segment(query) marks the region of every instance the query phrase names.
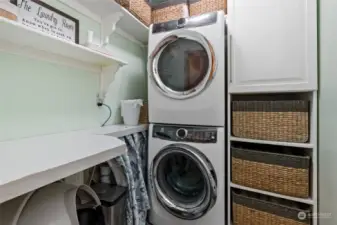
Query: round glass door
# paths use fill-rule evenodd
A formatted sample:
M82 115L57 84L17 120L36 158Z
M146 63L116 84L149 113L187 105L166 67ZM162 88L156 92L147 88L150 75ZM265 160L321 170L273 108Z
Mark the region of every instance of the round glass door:
M153 161L151 172L151 177L152 187L157 196L157 198L166 210L177 217L188 220L193 220L201 217L204 215L211 209L215 202L216 198L216 179L214 171L204 155L198 150L187 145L169 145L160 152Z
M196 32L188 31L190 32L185 31L179 35L172 35L164 39L157 47L150 57L149 62L149 71L158 88L167 95L173 98L186 98L194 96L204 90L213 76L215 64L215 59L212 47L209 43L203 36Z

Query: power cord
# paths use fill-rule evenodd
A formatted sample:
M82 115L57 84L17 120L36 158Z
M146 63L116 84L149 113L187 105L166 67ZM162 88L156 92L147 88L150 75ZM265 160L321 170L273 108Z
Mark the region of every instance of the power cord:
M104 107L108 108L109 112L109 116L108 117L105 121L101 126L102 127L104 127L106 124L110 119L112 114L112 110L111 110L110 106L106 105L108 104L101 103L96 104L100 107L102 106L106 106Z

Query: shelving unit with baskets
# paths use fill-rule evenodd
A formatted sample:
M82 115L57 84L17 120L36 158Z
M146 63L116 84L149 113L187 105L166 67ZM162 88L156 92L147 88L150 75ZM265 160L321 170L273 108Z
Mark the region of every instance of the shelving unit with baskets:
M228 197L229 201L228 208L229 221L228 225L258 224L265 225L306 225L318 225L318 218L314 217L318 213L317 170L318 166L317 133L317 90L312 92L245 94L236 94L229 93L228 98L228 169L229 173L228 180Z

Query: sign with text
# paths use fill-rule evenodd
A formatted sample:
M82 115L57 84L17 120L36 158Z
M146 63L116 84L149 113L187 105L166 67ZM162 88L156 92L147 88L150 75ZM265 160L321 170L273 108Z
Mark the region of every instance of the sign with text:
M16 0L15 4L16 3L19 9L18 21L25 25L35 28L39 30L58 37L72 42L79 43L79 22L78 20L43 2L39 0Z

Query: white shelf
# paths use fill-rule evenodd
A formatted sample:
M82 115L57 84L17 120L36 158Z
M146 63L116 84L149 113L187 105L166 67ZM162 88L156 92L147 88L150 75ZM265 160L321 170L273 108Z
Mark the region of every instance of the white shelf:
M0 203L1 203L38 188L91 167L98 164L126 153L126 144L117 138L101 135L97 135L82 131L75 132L42 136L4 142L0 142L0 163L2 170L0 170Z
M231 180L231 176L230 171L232 171L231 160L231 151L227 151L227 171L229 171L227 178L227 180L229 187L227 191L227 195L228 199L231 199L231 188L235 188L265 195L302 203L310 205L312 209L313 214L318 214L318 160L317 137L317 90L309 93L299 93L303 99L309 99L311 103L310 118L310 143L296 143L282 142L259 140L240 138L231 136L231 103L233 99L233 95L228 93L228 101L227 105L228 111L227 115L228 123L227 125L228 129L228 140L227 146L230 150L233 141L251 143L264 144L293 147L306 148L307 152L310 153L312 165L311 166L310 181L311 179L311 197L307 199L288 196L266 191L256 189L247 187L241 185L233 184ZM227 205L228 209L227 211L228 217L228 225L231 225L232 217L232 206L230 200ZM319 218L312 218L312 225L317 225ZM296 92L296 89L291 91Z
M128 11L113 0L104 0L96 1L82 0L78 0L79 3L88 9L93 13L101 17L102 19L111 15L114 13L120 13L120 12L124 15L117 24L117 27L124 31L128 34L132 36L143 44L147 44L148 40L148 36L149 28L146 26Z
M240 185L235 184L231 182L230 185L230 187L235 188L242 190L248 191L265 195L279 198L293 201L307 204L311 205L315 204L313 200L309 198L309 199L300 198L288 196L271 192L261 190L247 187Z
M243 142L252 143L263 144L274 145L290 147L311 148L314 148L314 145L311 143L302 143L286 142L270 141L262 140L250 139L234 137L231 136L230 139L230 141L234 141Z
M59 38L21 24L15 21L13 21L0 17L0 51L7 51L13 53L24 54L30 56L34 55L42 59L49 58L54 61L62 63L63 62L70 65L79 65L85 67L93 67L99 69L102 67L116 65L125 65L126 63L119 59L113 57L113 56L95 51L83 46Z

